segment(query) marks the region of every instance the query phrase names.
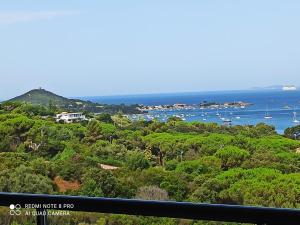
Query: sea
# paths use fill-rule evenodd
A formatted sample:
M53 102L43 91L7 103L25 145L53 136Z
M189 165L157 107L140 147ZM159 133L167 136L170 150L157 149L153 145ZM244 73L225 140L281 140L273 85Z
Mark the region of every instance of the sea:
M300 91L264 90L251 90L247 91L224 91L204 92L182 93L156 94L123 95L117 96L107 96L79 97L83 100L89 100L96 103L113 104L124 104L128 105L135 104L139 104L147 106L162 105L172 105L178 103L186 104L196 106L192 109L168 110L153 110L144 115L145 119L151 119L155 118L161 121L165 121L172 116L177 116L187 121L191 121L214 122L220 124L224 124L224 118L229 119L232 125L254 125L260 123L264 123L275 126L278 133L283 133L286 128L298 125L297 120L300 120ZM228 102L245 102L253 104L244 108L238 107L215 109L201 109L199 104L204 101L209 102L223 103ZM266 114L272 118L266 119ZM133 118L137 118L135 115Z

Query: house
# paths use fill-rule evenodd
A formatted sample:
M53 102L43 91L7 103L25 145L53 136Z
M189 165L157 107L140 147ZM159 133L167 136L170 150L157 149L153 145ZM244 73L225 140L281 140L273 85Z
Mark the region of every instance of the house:
M72 113L62 112L61 114L57 114L55 120L56 118L56 122L58 122L62 121L66 123L70 123L75 122L86 120L85 114L84 116L82 113Z

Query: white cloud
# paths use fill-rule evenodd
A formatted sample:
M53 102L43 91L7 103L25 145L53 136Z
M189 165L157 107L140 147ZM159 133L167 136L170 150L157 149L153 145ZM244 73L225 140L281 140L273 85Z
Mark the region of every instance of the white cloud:
M0 12L0 24L10 24L21 23L37 21L43 20L47 20L58 17L65 16L75 15L79 13L76 11L47 11L27 12L19 11L17 12Z

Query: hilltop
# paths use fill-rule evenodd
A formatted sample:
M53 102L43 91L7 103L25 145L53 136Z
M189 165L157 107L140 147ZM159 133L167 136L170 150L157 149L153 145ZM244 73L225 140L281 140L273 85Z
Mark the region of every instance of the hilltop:
M34 89L14 98L13 98L8 101L15 102L26 102L28 103L42 105L47 106L51 104L58 106L64 106L69 105L76 104L75 100L72 100L58 95L44 89L39 88L41 89Z
M64 110L71 111L85 111L97 113L109 113L113 114L121 111L126 114L139 113L142 112L138 109L138 105L127 106L123 104L119 105L113 105L94 103L90 101L86 101L75 99L69 99L51 92L41 88L39 89L34 89L14 98L7 101L10 102L24 102L36 105L51 106L49 105L55 106Z

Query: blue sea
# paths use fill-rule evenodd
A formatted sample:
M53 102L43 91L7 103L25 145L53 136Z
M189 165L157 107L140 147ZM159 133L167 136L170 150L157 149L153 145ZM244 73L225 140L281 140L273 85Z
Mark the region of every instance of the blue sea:
M293 122L295 111L299 121L300 119L300 91L290 91L272 90L256 91L252 90L250 91L222 91L210 92L188 93L154 94L133 95L92 97L80 97L84 100L88 100L99 103L116 104L127 104L160 105L169 105L177 103L182 103L190 105L196 104L198 105L203 101L220 103L229 102L236 102L240 101L254 104L245 108L234 108L220 109L219 112L222 116L228 118L232 121L232 125L237 125L256 124L262 122L272 125L274 125L278 133L283 133L286 128L289 127L298 125L298 123ZM217 109L201 109L198 107L195 109L170 110L164 111L160 110L150 111L146 118L156 118L159 120L164 121L171 116L179 116L183 118L187 121L192 121L215 122L221 124L225 123L217 115ZM273 118L270 119L264 119L266 112Z

